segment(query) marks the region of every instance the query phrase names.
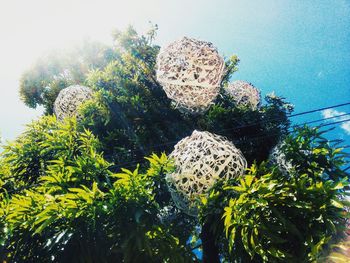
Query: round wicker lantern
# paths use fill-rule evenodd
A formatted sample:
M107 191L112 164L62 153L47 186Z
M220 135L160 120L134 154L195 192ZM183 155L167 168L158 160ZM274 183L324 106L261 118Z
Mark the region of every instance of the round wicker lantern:
M205 194L214 184L217 180L225 180L243 175L247 166L246 161L240 150L236 148L233 144L224 137L206 132L195 131L191 135L183 139L175 145L175 148L169 157L174 159L176 170L172 173L167 175L166 179L173 201L177 207L189 215L193 216L197 215L196 201L200 195Z
M54 105L54 112L58 120L61 121L66 117L77 116L77 112L79 107L83 102L87 100L92 99L93 95L93 91L89 88L84 86L75 85L67 87L61 90L56 99Z
M260 93L261 92L250 83L241 80L237 80L225 87L225 90L234 101L237 106L243 106L248 107L253 110L257 110L260 105L261 98Z
M162 86L168 97L173 100L176 106L192 113L205 111L215 99L219 93L220 83L222 79L224 70L224 60L218 53L217 49L209 42L201 41L186 37L183 38L170 44L165 48L161 50L157 58L157 79Z

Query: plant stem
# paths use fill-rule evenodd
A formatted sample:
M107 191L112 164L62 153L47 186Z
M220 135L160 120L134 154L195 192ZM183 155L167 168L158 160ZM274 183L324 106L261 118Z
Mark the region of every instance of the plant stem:
M217 247L214 236L210 229L210 224L207 222L205 222L202 228L201 237L202 241L203 257L203 263L220 263L218 247Z

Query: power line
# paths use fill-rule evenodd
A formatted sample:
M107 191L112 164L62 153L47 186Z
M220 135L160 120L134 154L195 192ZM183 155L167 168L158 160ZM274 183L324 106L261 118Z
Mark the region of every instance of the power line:
M325 110L328 109L339 107L347 105L350 105L350 102L346 102L346 103L339 104L331 106L325 107L307 111L302 112L294 114L288 115L286 116L290 118L303 115L312 113ZM282 120L282 118L280 117L276 117L278 118L267 119L260 122L254 123L248 125L244 125L233 128L221 130L224 131L236 130L244 128L251 127L257 124L262 124L267 122L274 121Z
M337 115L329 117L316 120L312 121L309 121L302 124L304 125L314 123L322 121L331 119L338 118L345 116L350 115L350 113L345 113L343 114Z
M350 117L349 119L337 121L332 123L324 124L319 127L323 127L336 124L342 123L350 121Z
M298 113L286 115L290 118L300 116L307 114L314 113L320 111L322 111L328 109L336 108L348 105L350 105L350 102L347 102L343 103L330 106L328 106L311 110L306 111ZM163 123L163 121L156 121L158 122L153 122L156 123ZM281 118L276 118L274 119L270 119L273 120L277 120ZM175 121L175 123L179 123L182 121ZM154 101L156 102L155 99ZM237 121L239 121L238 119Z
M112 168L117 169L134 167L130 165L134 165L139 163L139 162L144 160L144 158L140 158L134 160L130 162L126 162L115 165L111 165ZM303 126L307 124L318 122L346 115L350 115L350 113L345 113L347 114L342 114L337 116L321 119L316 120L303 123L291 126L293 127L291 128L295 128ZM280 134L278 133L271 133L267 135L260 135L253 137L247 138L244 140L245 142L254 141L260 139L271 137ZM338 124L345 122L350 121L350 119L345 119L347 120L343 120L325 124L320 125L315 127L323 127ZM152 147L153 148L157 148L161 146L166 145L176 144L178 141L173 141L163 144L159 144ZM135 153L137 151L124 151L125 152L133 152ZM123 151L121 152L118 152L118 154L123 153Z
M266 138L274 136L280 134L278 133L271 133L267 135L263 135L247 138L244 140L245 142L254 141L254 140ZM137 159L131 162L128 162L120 164L111 167L118 168L124 168L131 167L131 164L137 164L138 162L143 160L145 158L140 158L142 159ZM334 125L350 121L350 119L346 119L346 120L337 121L320 125L315 127L319 127L318 128L327 126ZM292 128L296 128L301 127L311 122L305 122L307 123L303 123L292 126ZM312 121L313 122L318 122L322 120L321 118L320 120ZM330 118L325 118L325 120L328 119L332 119ZM347 113L347 115L350 115L350 113ZM129 165L130 166L125 166L125 165Z
M326 107L313 110L311 110L295 114L290 115L289 117L293 117L307 114L312 113L319 111L322 111L328 109L335 108L348 105L350 104L350 102L346 102L346 103L339 104L331 106Z
M143 157L142 159L138 159L131 162L126 163L117 165L120 168L126 168L131 167L131 164L136 164L140 161L145 159ZM10 193L17 192L35 187L41 185L39 184L33 184L31 185L22 187L22 188L9 191L6 193ZM350 117L349 119L338 121L336 121L331 123L323 124L319 126L315 126L318 127L322 127L332 125L334 125L350 121ZM279 133L272 134L274 133L262 136L258 136L255 138L249 138L245 141L247 141L266 138L272 136L276 135ZM307 123L301 123L303 124L294 125L295 129L297 127L300 127L306 124ZM343 170L343 172L346 172L349 168L350 170L350 166ZM331 119L329 118L324 118L327 119ZM129 163L129 166L125 166L128 165Z
M263 124L268 122L282 120L282 117L277 117L279 118L274 118L268 119L255 123L248 124L239 126L233 128L223 129L219 131L216 131L219 133L229 131L234 131L245 128L254 126L258 124ZM298 113L289 115L286 116L290 118L303 115L312 113L328 109L335 108L347 105L350 105L350 101L345 103L339 104L321 108L311 110ZM157 148L163 146L167 146L173 144L175 144L179 141L172 141L147 147L144 147L142 150L150 149ZM126 150L118 153L134 152L138 152L142 151L140 149L132 151L128 150ZM337 116L338 117L344 116L346 115L350 115L350 113L345 113L347 114L342 114ZM322 119L314 121L310 123L322 121L323 119ZM325 118L325 119L329 119L336 118L336 116L335 116L333 117ZM308 123L303 123L305 124L303 125L308 124Z
M345 102L347 103L338 104L321 108L311 110L298 113L285 116L290 118L307 114L313 113L315 112L333 108L342 107L340 106L350 105L350 102ZM238 126L234 128L223 129L217 132L232 131L237 130L249 127L251 127L258 124L262 124L267 122L274 121L282 120L282 117L276 117L278 118L273 118L264 120L256 123L247 124ZM147 149L156 148L163 146L171 145L175 141L170 141L172 142L168 142L154 145L143 148L143 150ZM142 150L140 149L132 151L128 150L127 150L119 152L117 153L134 152L138 152ZM349 116L350 113L345 114ZM341 118L341 115L337 116ZM179 121L175 122L179 124ZM332 117L330 118L334 118L336 117Z
M326 118L310 121L295 125L291 126L294 128L302 126L309 124L318 122L331 119L342 117L348 115L350 115L350 113L345 113L343 114L342 114ZM338 107L350 104L350 101L349 103L345 103L327 107L322 108L299 113L292 116L292 115L289 117L297 116L314 112L321 110L337 107ZM141 159L137 159L130 162L123 163L116 165L111 165L111 167L116 168L121 168L132 167L129 165L133 164L137 164L140 161L144 160L144 158L139 158ZM266 138L277 135L279 133L272 133L268 135L257 136L244 139L245 142L252 141L258 139ZM350 117L349 119L337 121L335 122L323 124L318 127L323 127L342 123L350 121ZM157 148L162 146L175 144L179 141L172 141L165 143L151 146L151 147L145 149L148 149ZM138 151L139 150L124 150L126 151L121 151L116 154L129 153L134 153ZM4 180L8 180L14 178L20 177L20 175L14 175L16 176L12 176L2 179ZM228 129L219 131L218 132L230 130ZM245 125L245 127L248 127L252 125L250 125ZM237 127L233 129L238 129L241 127ZM128 165L130 166L125 166Z

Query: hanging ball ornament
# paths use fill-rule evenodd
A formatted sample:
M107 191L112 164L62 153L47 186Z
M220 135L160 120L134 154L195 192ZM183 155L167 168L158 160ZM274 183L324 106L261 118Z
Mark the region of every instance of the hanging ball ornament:
M61 121L66 117L70 117L75 116L80 117L76 115L79 107L85 101L93 98L93 92L90 88L83 86L73 85L68 87L61 90L58 95L54 103L54 109L53 109L57 119Z
M236 148L233 144L224 137L206 132L195 131L191 135L183 139L175 145L175 148L169 157L173 159L176 168L174 172L166 176L167 184L173 200L176 206L188 215L197 216L196 202L200 195L204 194L219 180L226 180L243 175L247 166L246 160L240 150Z
M260 93L261 92L250 83L241 80L237 80L225 87L225 90L232 99L237 106L243 106L248 107L253 110L257 110L260 105L261 98Z
M220 85L224 72L224 60L218 53L217 49L210 42L200 41L192 38L185 37L172 43L160 51L157 58L157 79L162 86L166 94L174 103L176 107L191 113L199 113L205 111L213 102L219 93Z

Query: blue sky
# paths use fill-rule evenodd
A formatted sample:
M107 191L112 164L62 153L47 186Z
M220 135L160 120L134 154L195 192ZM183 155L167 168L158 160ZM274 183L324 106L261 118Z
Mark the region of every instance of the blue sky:
M148 21L159 24L157 43L164 45L185 35L209 41L218 47L220 53L227 56L237 54L241 60L238 73L234 75L234 79L244 79L261 89L263 95L272 91L287 98L295 107L295 113L350 101L350 1L340 0L327 1L275 0L238 0L194 1L176 0L121 1L57 0L8 1L0 0L0 33L1 37L0 48L0 129L3 139L12 139L23 130L23 125L36 116L41 115L41 110L32 110L24 106L18 97L18 82L21 72L30 66L38 56L51 49L68 47L87 37L109 43L111 30L115 28L124 29L129 23L141 31L147 29ZM339 128L329 136L345 139L350 145L350 125ZM295 123L322 118L320 112L292 119ZM340 112L350 112L350 106L334 109ZM326 112L325 116L336 115L338 112Z

